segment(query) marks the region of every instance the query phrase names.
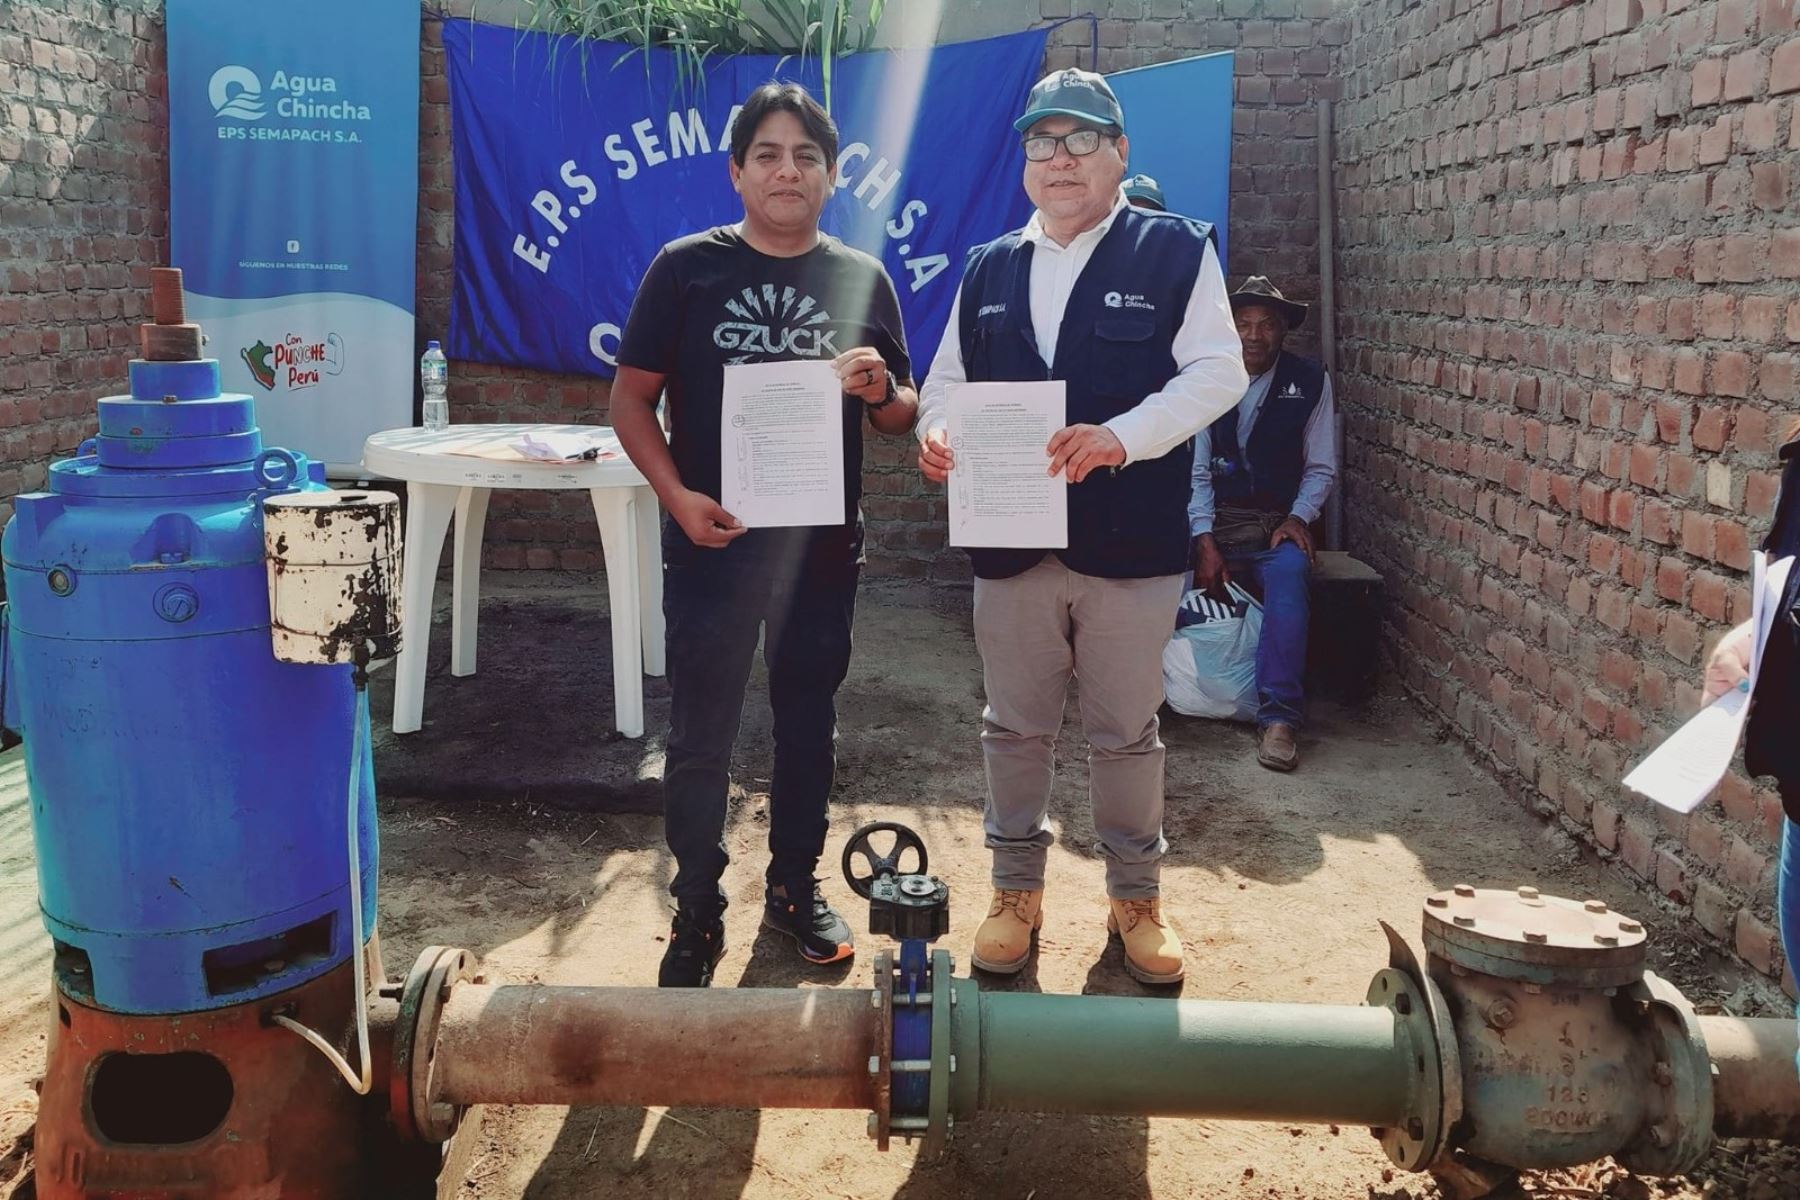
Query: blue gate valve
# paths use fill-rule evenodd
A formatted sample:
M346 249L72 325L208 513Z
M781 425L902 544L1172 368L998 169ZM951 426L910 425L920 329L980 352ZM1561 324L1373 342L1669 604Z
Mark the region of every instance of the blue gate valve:
M921 837L909 827L893 822L874 822L855 831L844 847L841 866L848 886L869 902L870 933L891 936L899 942L898 961L885 948L875 957L875 1003L882 1015L878 1054L871 1056L869 1070L875 1081L876 1104L870 1120L870 1134L885 1151L894 1132L908 1139L923 1135L926 1153L937 1153L949 1131L949 1076L955 1065L949 1050L949 1006L955 1002L950 984L954 963L947 951L930 951L930 944L949 931L949 886L928 872L928 855ZM915 860L908 870L901 865L910 853ZM877 848L878 839L889 847L884 851Z

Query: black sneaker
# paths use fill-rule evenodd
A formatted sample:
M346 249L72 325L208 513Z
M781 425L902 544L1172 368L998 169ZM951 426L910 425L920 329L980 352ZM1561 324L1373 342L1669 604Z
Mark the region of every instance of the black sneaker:
M683 905L677 908L659 971L658 987L709 987L714 969L726 949L723 923L718 913L703 911Z
M854 942L850 927L820 894L816 880L808 879L784 886L779 893L773 884L765 890L765 906L762 922L764 927L794 938L803 957L814 964L825 964L847 959L854 955Z

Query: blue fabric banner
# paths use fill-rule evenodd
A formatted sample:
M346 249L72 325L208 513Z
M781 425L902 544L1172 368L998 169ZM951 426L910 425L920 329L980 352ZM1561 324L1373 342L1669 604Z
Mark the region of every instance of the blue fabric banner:
M728 132L738 102L764 81L793 79L823 98L817 58L738 56L709 61L701 78L681 80L673 53L449 20L443 32L451 86L455 182L455 283L447 352L457 358L611 377L620 333L642 274L661 245L677 237L741 219L742 209L727 176ZM1038 31L928 49L856 54L834 62L832 108L840 129L840 184L823 211L822 228L883 259L900 295L912 355L921 376L942 333L969 248L1023 224L1032 210L1020 183L1023 161L1011 123L1040 70L1047 33Z
M1169 210L1212 223L1216 230L1221 266L1228 262L1227 251L1235 54L1225 51L1121 72L1107 77L1123 108L1130 144L1130 170L1154 176L1162 188Z
M309 0L305 21L331 36L296 38L289 22L246 18L243 0L168 0L166 8L170 125L170 259L184 270L189 318L204 325L228 390L254 395L264 440L345 467L360 462L363 439L377 430L411 423L417 200L420 11L416 5L348 0Z

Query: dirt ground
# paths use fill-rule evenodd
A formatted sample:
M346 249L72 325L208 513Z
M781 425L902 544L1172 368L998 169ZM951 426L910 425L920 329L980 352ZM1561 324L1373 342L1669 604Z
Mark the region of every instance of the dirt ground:
M437 626L423 731L400 739L380 729L376 764L383 794L381 930L391 972L433 942L474 949L495 981L645 985L653 982L669 918L664 886L672 870L655 809L668 690L648 681L648 736L635 742L613 734L603 590L591 578L489 575L478 676L456 680L447 674L447 619ZM1769 989L1707 952L1622 875L1519 808L1407 700L1385 693L1357 711L1316 704L1299 773L1283 777L1257 767L1246 728L1169 718L1166 907L1189 943L1188 998L1358 1003L1387 954L1378 919L1416 939L1423 896L1459 882L1600 898L1650 924L1653 965L1696 1000L1746 1015L1776 1011ZM1168 1198L1431 1200L1439 1194L1428 1178L1394 1173L1366 1130L1157 1119L985 1116L960 1127L942 1161L926 1162L908 1147L876 1153L860 1113L490 1109L461 1196L468 1200L655 1197ZM827 886L860 930L866 915L835 874L842 837L866 820L901 820L925 836L933 870L952 885L951 951L961 959L985 908L987 859L981 840L980 669L968 630L966 593L869 583L860 599L857 654L840 699L840 772ZM1142 996L1105 933L1101 861L1092 853L1084 751L1072 702L1052 809L1060 837L1051 855L1045 925L1036 964L1004 988ZM802 964L787 941L757 930L771 732L760 672L753 683L734 769L728 943L717 984L742 987L868 986L874 939L864 935L854 965L823 970ZM40 1063L47 955L36 913L19 754L0 755L0 1135L30 1111L28 1082ZM1733 1142L1689 1180L1638 1181L1609 1166L1528 1178L1520 1196L1759 1199L1800 1195L1795 1151ZM378 676L377 726L389 712L391 683Z

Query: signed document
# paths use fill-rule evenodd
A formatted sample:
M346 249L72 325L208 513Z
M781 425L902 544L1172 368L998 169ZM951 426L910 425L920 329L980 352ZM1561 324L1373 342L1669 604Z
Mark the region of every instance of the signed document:
M724 368L721 425L721 506L749 528L842 525L846 522L842 387L830 360L729 365Z
M1065 425L1066 401L1064 381L955 383L949 386L946 434L956 462L950 476L950 544L957 547L1062 549L1067 547L1067 484L1062 476L1050 477L1047 446L1052 436Z

